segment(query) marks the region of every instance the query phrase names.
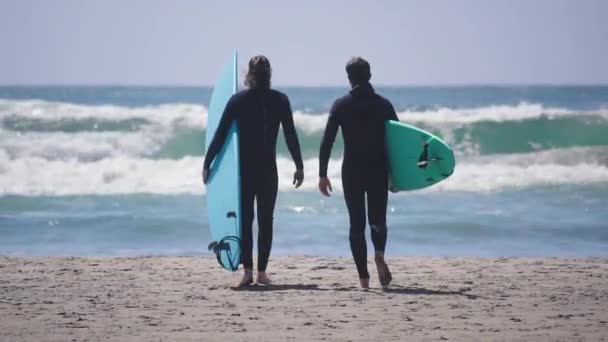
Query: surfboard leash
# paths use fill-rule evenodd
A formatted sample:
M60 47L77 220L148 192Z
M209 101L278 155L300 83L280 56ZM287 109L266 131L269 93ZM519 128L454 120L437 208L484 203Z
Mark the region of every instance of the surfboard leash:
M214 241L209 244L208 249L209 251L213 251L216 255L217 260L220 265L225 268L231 271L236 271L240 263L240 260L233 261L232 249L231 249L229 241L235 243L240 246L241 241L239 237L235 236L226 236L219 241ZM226 256L228 260L228 266L222 261L221 254L222 251L226 253Z

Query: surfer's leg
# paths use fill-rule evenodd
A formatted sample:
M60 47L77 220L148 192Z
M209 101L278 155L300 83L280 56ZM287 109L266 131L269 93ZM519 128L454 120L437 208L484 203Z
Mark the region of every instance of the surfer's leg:
M369 275L367 267L367 249L365 235L366 220L365 213L365 196L361 182L347 173L343 172L342 180L343 184L344 195L349 214L350 225L349 236L349 240L352 254L357 268L358 274L360 279L368 279Z
M246 287L244 286L252 285L253 283L253 272L251 268L247 269L248 268L244 269L244 272L242 277L241 280L237 286L237 288Z
M252 227L254 216L254 193L250 186L244 182L241 185L241 213L242 217L241 226L242 231L241 238L241 262L245 269L253 269L252 247L253 245L252 231Z
M376 177L369 177L370 182L367 190L368 218L371 229L371 236L375 251L375 261L379 279L382 286L388 286L392 279L390 270L384 259L384 255L387 239L387 235L386 214L388 198L388 179L381 174Z
M379 175L375 177L369 177L369 185L367 189L368 222L371 228L371 237L376 253L384 253L387 239L387 232L386 217L388 197L388 178L384 175Z
M265 272L268 262L269 256L271 251L273 235L273 216L277 195L278 177L275 173L266 181L258 185L259 187L256 197L257 206L258 228L258 272Z

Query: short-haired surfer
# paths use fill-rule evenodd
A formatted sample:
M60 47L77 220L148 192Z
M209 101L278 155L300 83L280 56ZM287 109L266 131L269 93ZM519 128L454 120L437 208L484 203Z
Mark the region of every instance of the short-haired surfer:
M349 241L362 288L369 288L369 275L367 265L367 247L365 235L366 221L368 219L371 229L371 236L375 251L375 261L381 286L388 286L392 277L384 258L387 236L386 215L389 183L388 158L385 146L385 121L390 120L399 121L392 105L388 100L376 93L370 82L371 74L369 62L360 57L354 57L346 65L346 70L351 87L349 93L335 101L332 105L320 147L319 162L319 191L326 196L330 196L331 186L327 173L329 159L338 128L341 128L344 141L344 154L341 174L345 200L348 210L350 221Z
M253 244L252 227L254 215L254 201L257 202L258 234L258 244L257 283L267 284L271 281L266 272L273 238L273 214L277 195L278 179L276 159L276 144L279 126L282 126L288 148L296 167L293 183L297 189L302 183L304 178L303 165L298 137L294 125L293 115L288 97L284 94L271 88L271 68L269 60L264 56L258 55L250 59L244 84L249 88L232 96L226 105L221 120L206 154L203 171L203 181L207 184L211 164L225 142L231 124L236 121L239 128L242 228L241 253L241 262L244 268L244 275L238 286L245 286L253 283L253 265L252 248Z

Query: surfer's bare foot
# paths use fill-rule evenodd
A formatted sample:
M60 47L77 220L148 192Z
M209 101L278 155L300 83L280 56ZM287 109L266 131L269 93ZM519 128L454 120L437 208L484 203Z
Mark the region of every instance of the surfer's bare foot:
M247 286L253 284L253 275L252 270L245 270L242 278L237 287L239 288Z
M259 284L263 285L267 285L271 283L271 280L266 273L267 272L258 272L257 278L256 281Z
M368 278L360 278L360 285L362 289L369 289L369 283L370 279Z
M379 253L375 255L375 261L377 269L379 280L382 287L387 287L390 283L392 280L392 275L389 268L384 259L384 255Z

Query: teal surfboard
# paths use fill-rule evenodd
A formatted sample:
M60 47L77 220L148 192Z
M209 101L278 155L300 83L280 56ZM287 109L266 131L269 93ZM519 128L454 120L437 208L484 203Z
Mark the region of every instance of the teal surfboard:
M210 173L207 185L207 197L208 219L212 241L209 246L209 250L216 254L218 262L227 270L236 271L240 262L241 250L240 245L241 233L240 180L239 157L239 133L237 124L233 123L223 147L214 160L210 168ZM218 126L226 104L232 95L238 91L237 76L237 56L236 51L223 70L213 90L208 110L208 116L206 142L207 150Z
M399 191L420 189L431 186L447 178L453 174L455 166L455 160L452 148L438 137L421 129L407 124L395 121L387 121L385 125L386 131L386 142L388 153L392 186Z

